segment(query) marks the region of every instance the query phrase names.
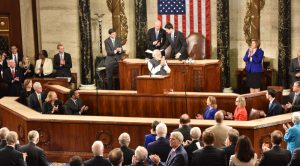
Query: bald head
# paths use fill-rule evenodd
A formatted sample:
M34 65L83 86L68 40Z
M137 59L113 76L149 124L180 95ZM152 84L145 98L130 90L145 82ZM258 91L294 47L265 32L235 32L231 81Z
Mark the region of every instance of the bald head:
M160 20L156 20L155 23L155 28L156 30L160 30L161 26L161 21Z
M184 125L188 125L190 122L190 118L188 114L182 114L180 118L180 124Z
M95 157L96 156L103 156L103 152L104 148L102 141L95 141L92 146L92 151Z
M222 111L218 111L215 113L215 117L214 117L216 122L218 123L222 123L223 119L224 119L224 115Z

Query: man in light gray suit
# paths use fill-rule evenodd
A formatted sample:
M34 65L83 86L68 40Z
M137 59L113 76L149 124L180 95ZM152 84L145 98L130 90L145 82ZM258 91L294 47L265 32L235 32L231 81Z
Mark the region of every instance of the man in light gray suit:
M118 67L118 62L121 58L121 56L123 52L122 46L120 38L116 37L117 35L116 31L113 29L109 29L108 33L109 33L110 36L104 41L105 45L106 52L107 54L105 62L106 68L106 74L108 81L108 85L107 89L113 89L115 85L114 86L113 77L114 73L118 73L119 65Z

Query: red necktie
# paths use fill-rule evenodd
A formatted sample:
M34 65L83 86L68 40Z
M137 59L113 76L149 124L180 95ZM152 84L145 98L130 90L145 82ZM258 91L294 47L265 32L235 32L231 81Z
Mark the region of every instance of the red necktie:
M11 74L12 74L12 78L14 78L15 77L15 73L14 69L12 69Z

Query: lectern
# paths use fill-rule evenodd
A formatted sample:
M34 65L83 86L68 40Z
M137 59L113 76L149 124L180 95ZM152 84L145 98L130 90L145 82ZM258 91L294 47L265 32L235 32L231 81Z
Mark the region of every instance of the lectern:
M165 93L173 90L173 87L172 82L169 75L143 75L141 76L137 76L137 93L141 93L156 94L163 94Z

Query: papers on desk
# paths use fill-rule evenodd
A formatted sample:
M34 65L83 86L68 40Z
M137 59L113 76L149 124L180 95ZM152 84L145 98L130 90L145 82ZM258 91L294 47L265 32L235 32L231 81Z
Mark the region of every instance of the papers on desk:
M67 79L69 83L71 81L71 77L57 77L55 78L62 79Z
M151 54L153 53L153 50L150 50L148 49L144 52ZM161 49L160 52L161 50L161 52L165 50Z

